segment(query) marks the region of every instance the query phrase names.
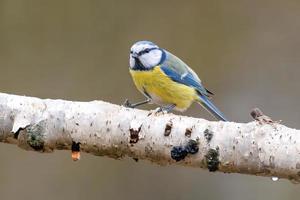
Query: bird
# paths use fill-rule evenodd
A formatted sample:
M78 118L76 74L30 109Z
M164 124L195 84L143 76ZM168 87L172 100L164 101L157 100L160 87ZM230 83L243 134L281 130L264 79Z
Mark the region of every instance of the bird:
M188 107L189 108L193 102L197 102L201 105L218 120L224 121L228 121L220 110L210 100L213 93L203 86L199 77L191 68L180 59L165 49L161 48L153 42L144 40L134 43L130 49L129 64L129 70L136 88L146 97L146 100L133 104L126 100L124 105L128 107L134 108L143 104L152 103L160 106L159 111L171 112L173 110L184 112Z

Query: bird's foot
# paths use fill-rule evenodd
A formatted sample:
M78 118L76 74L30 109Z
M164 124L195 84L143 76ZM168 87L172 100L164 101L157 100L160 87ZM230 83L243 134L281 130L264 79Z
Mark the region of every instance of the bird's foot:
M154 110L149 111L148 116L154 115L155 116L163 115L168 113L166 110L161 107L159 107Z
M154 110L155 111L150 111L150 114L149 112L148 116L154 114L155 116L164 115L169 113L177 106L174 104L169 105L164 107L159 107Z
M133 103L132 105L128 99L127 98L123 104L124 107L130 108L134 108Z

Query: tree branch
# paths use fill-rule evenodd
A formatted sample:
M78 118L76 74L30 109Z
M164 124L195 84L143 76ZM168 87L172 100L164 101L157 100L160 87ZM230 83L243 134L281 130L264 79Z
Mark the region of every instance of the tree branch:
M229 173L239 173L263 176L275 176L281 178L286 178L296 182L300 181L300 131L273 122L263 123L258 121L247 123L221 122L211 122L206 120L169 114L151 114L147 111L127 108L100 101L84 102L76 102L60 100L41 99L0 93L0 142L15 144L24 149L42 152L51 152L55 149L74 149L100 156L107 156L118 159L127 156L137 159L145 159L161 165L168 164L176 164L207 169L211 171L219 171Z

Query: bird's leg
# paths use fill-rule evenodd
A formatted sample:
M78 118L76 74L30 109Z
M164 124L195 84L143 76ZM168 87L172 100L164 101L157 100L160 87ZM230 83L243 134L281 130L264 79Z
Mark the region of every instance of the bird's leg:
M158 107L160 108L156 109L155 114L163 113L161 114L163 114L171 112L176 106L175 104L171 104L169 105L168 105L164 107Z
M134 108L139 106L145 104L149 103L151 100L152 99L147 99L143 101L135 103L131 104L133 103L130 103L128 99L126 99L123 105L123 106L131 108Z
M172 104L167 106L163 108L162 107L162 112L167 112L168 113L172 111L176 106L175 104Z

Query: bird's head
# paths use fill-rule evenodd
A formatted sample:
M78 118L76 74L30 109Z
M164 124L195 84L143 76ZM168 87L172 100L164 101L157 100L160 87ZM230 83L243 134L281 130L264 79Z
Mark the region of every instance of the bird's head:
M158 65L164 61L165 57L165 51L157 46L157 45L149 41L141 41L137 42L131 47L130 52L130 68L135 69L141 70L145 70L150 69Z

